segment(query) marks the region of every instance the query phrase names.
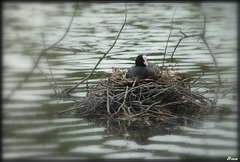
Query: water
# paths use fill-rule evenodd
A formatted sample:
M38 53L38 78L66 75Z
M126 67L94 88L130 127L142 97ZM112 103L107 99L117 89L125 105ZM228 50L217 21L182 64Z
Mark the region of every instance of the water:
M177 125L165 124L142 128L135 125L121 125L70 116L56 117L56 112L72 107L74 103L61 101L54 93L51 87L39 70L37 68L28 81L7 101L3 103L3 159L22 158L63 159L87 159L91 158L122 159L158 159L215 158L226 159L230 156L237 157L237 112L236 87L225 96L219 98L219 105L227 108L227 110L204 116L201 126L181 124ZM33 65L32 59L36 59L43 47L42 32L47 47L54 43L64 34L73 13L75 4L69 3L4 3L3 8L3 96L9 94L11 89L16 86ZM79 7L70 30L64 40L59 43L56 47L48 52L48 58L57 84L60 88L73 86L89 74L99 58L109 49L118 33L124 20L124 3L80 3ZM171 18L177 4L173 3L129 3L128 8L127 23L122 32L116 45L98 67L88 83L92 85L104 75L111 72L113 67L128 68L134 63L135 57L139 54L147 54L148 60L161 65L166 42L170 29ZM183 31L186 35L198 34L202 31L203 19L198 4L186 3L180 3L175 13L172 34L168 45L166 65L178 63L179 71L196 79L205 68L205 75L201 78L207 80L206 88L217 88L217 74L211 56L201 39L197 38L184 39L174 54L174 63L170 63L170 57L175 46L182 35L179 30ZM207 16L206 38L217 59L223 83L223 91L228 89L236 83L237 51L237 30L236 26L237 18L237 3L205 3L202 8ZM72 93L72 97L85 97L85 84ZM46 73L50 74L45 56L40 61L39 67ZM209 92L206 96L213 98L215 93Z

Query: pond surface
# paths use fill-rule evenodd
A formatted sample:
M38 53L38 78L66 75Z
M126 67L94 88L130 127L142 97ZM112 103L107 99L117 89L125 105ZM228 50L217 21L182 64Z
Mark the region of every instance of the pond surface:
M177 124L177 125L166 124L143 128L136 126L125 127L83 118L69 115L57 117L55 113L73 107L73 102L60 100L51 87L39 68L52 80L45 55L42 57L38 68L34 70L33 74L28 81L7 100L3 101L3 159L19 158L56 159L155 159L218 158L225 160L229 157L237 158L237 101L236 97L237 63L237 3L206 3L201 6L207 17L206 30L206 37L209 45L217 60L223 84L219 94L218 105L226 107L224 111L218 111L204 116L200 125ZM10 92L24 77L30 70L34 62L43 48L43 35L46 48L50 46L64 34L73 14L75 5L71 3L3 3L3 97L7 96ZM89 74L98 60L110 47L114 41L123 23L125 7L123 3L80 3L69 32L65 38L54 48L47 53L48 60L59 89L73 86ZM139 54L146 54L149 61L161 65L164 51L170 30L172 16L177 4L173 3L128 3L127 8L127 22L115 46L97 68L88 84L93 85L107 73L112 73L112 67L129 68L134 62L135 57ZM179 3L173 21L173 29L168 45L165 64L177 65L178 71L188 76L196 78L205 70L205 74L201 79L206 80L205 88L199 88L199 92L212 88L206 96L213 100L218 80L216 70L211 55L202 40L198 37L184 39L175 52L172 64L170 58L179 39L183 36L179 30L188 35L201 33L204 21L199 4L187 3ZM86 95L85 84L81 84L79 88L71 93L72 97L78 98Z

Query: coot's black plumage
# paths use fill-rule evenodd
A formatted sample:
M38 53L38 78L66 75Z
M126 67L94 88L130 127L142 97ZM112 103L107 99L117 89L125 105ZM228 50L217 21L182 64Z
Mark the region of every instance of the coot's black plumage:
M131 78L135 77L142 78L154 78L160 75L160 68L154 64L152 63L148 63L145 55L138 55L135 61L135 65L132 66L128 71L126 75L126 78Z

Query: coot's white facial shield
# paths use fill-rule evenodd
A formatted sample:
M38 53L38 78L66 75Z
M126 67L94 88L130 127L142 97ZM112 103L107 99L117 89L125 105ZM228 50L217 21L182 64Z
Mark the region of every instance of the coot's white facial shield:
M141 56L143 57L144 62L143 62L147 67L148 65L147 59L146 55Z

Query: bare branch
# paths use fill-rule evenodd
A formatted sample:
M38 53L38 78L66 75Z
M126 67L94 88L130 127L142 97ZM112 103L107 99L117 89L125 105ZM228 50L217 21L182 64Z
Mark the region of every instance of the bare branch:
M203 41L210 53L212 57L216 70L218 78L219 84L218 82L218 86L215 93L215 98L214 103L216 104L218 101L218 97L220 96L218 96L220 88L222 84L222 83L219 70L217 63L217 61L209 46L205 37L205 33L206 29L205 30L206 26L206 16L204 12L203 13L202 5L200 5L201 7L201 11L204 17L204 25L202 33L202 37Z
M218 78L220 86L222 83L219 70L216 59L211 50L209 46L205 37L206 27L206 16L204 12L203 11L202 6L200 3L201 11L201 12L204 18L204 22L202 32L198 34L188 35L186 34L180 30L180 33L183 34L183 37L179 39L179 40L172 53L171 59L171 63L173 60L173 56L181 41L186 38L200 36L198 37L202 38L203 41L210 53L212 57L213 61L214 62L217 73Z
M127 15L127 6L125 2L125 17L124 22L115 40L112 45L104 55L103 53L103 56L99 58L99 59L95 66L92 70L90 74L87 76L81 81L71 88L69 89L64 89L62 93L67 93L67 94L74 90L75 89L81 84L90 78L100 63L112 49L115 45L124 27L126 23Z
M28 81L28 80L37 66L38 66L38 64L41 58L44 53L51 49L64 39L68 32L71 26L73 19L74 18L78 7L78 3L77 3L74 13L69 24L67 29L62 37L56 42L52 45L47 48L44 48L40 53L38 56L37 61L36 59L35 63L31 69L29 73L27 73L22 81L20 81L16 87L12 89L12 90L5 98L6 100L10 98L16 91L17 90L20 88L21 88L22 84Z
M189 37L187 35L180 30L180 33L184 35L184 37Z
M201 75L196 79L194 81L191 85L191 87L204 75L205 71L203 68L203 71Z
M108 88L106 92L107 94L107 109L108 115L111 115L110 109L109 96L109 91Z
M171 63L173 60L173 56L176 50L183 39L187 37L186 36L181 38L180 38L172 53L171 58ZM180 32L182 33L181 29ZM185 35L185 34L184 33L184 35Z
M51 69L48 58L47 53L47 51L45 54L47 62L50 72L52 78L54 83L54 86L48 78L47 75L43 72L39 66L38 67L39 69L48 81L53 90L54 90L55 94L58 94L56 90L56 86L55 88L56 84L56 82ZM44 50L46 49L45 38L43 31L42 34L42 38L43 42Z
M173 62L173 56L176 50L180 44L182 40L188 38L193 37L197 37L198 36L202 38L205 33L201 32L203 33L198 34L188 35L183 32L180 30L180 33L183 34L183 37L179 39L179 40L172 53L171 58L171 62Z
M238 87L236 86L238 85L234 84L232 86L223 93L222 97L226 97L226 95L234 89Z
M123 109L126 114L126 111L123 106L125 105L126 99L128 92L128 87L127 85L125 92L123 103L121 104L116 113L113 114L115 114L119 112L122 107Z
M172 31L173 21L174 16L178 6L178 3L173 13L171 21L170 32L168 36L167 42L165 48L164 52L164 56L162 65L162 69L164 66L165 58L168 45L168 43L170 39Z
M162 102L161 100L159 101L158 101L150 105L146 110L147 111L153 107L153 106L158 104Z
M37 66L38 68L42 74L49 83L49 84L52 88L56 95L57 94L58 94L55 88L52 84L48 77L47 76L42 70L39 66L38 64ZM33 60L34 62L36 61L34 60Z

